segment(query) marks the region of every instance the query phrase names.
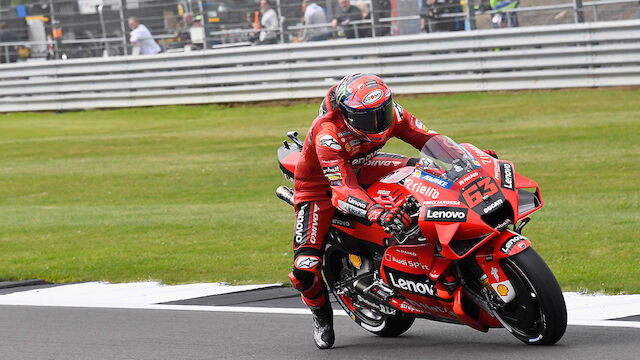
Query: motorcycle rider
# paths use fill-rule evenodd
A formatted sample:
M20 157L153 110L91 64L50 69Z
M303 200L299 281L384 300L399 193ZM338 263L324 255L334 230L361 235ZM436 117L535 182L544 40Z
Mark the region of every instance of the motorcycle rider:
M411 224L411 218L399 208L378 203L367 194L360 184L370 184L384 175L398 168L415 164L415 160L400 155L377 153L391 137L396 137L410 144L419 150L436 132L428 130L418 119L393 101L391 90L378 76L356 73L348 75L330 89L322 102L319 115L313 122L306 136L300 159L297 164L294 175L294 205L296 216L293 244L294 254L293 269L289 276L294 287L301 292L302 301L311 308L313 315L314 341L319 349L331 348L334 342L333 315L326 286L321 273L324 239L329 229L336 208L364 222L371 222L394 231L400 231Z

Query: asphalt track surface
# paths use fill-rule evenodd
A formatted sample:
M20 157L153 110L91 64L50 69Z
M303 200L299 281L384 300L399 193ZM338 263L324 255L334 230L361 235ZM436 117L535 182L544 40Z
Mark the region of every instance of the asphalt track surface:
M316 350L311 337L311 314L284 314L107 308L29 306L1 305L0 310L0 359L251 359L531 359L640 359L640 328L597 326L569 326L565 335L557 345L548 347L530 346L523 344L502 329L493 329L485 334L464 326L447 324L418 319L408 333L396 338L381 338L367 332L356 325L346 316L335 316L336 344L332 350ZM173 305L280 307L301 307L297 294L292 289L269 288L261 290L201 297L164 303ZM0 289L0 295L52 285L35 285L19 288ZM639 321L639 316L632 316L621 321Z
M566 334L557 345L549 347L528 346L521 343L503 330L497 329L482 333L466 327L418 320L405 335L395 338L380 338L359 328L347 316L336 317L336 344L332 350L317 350L311 339L311 320L309 315L273 314L256 314L188 311L12 306L0 306L0 352L2 359L210 359L528 359L637 359L640 352L640 329L630 328L569 326Z

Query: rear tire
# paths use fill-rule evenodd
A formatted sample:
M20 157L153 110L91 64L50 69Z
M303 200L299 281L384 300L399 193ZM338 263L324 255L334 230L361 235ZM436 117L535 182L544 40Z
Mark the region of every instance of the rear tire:
M323 273L328 286L330 290L340 305L355 323L366 330L381 337L396 337L407 331L413 324L415 320L414 316L397 311L396 315L390 315L368 308L355 306L353 303L353 298L345 295L341 295L336 292L335 284L343 280L347 274L351 274L355 271L348 259L349 254L334 246L328 246L325 251L324 260Z
M415 317L401 313L395 315L387 315L385 320L386 324L382 330L376 332L372 331L375 334L382 337L395 337L400 335L407 331L413 324L415 320Z
M503 324L516 338L529 345L552 345L561 339L566 329L567 321L567 313L565 303L561 289L555 277L545 262L533 248L529 248L513 256L501 260L501 267L516 290L516 298L509 303L503 308L495 311Z

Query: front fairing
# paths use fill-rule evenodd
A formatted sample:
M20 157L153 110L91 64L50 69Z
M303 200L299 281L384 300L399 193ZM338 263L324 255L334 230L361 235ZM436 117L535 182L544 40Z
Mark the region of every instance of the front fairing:
M421 205L418 223L425 240L438 241L442 247L441 254L450 259L459 259L476 249L514 221L513 204L518 204L514 190L509 192L501 186L498 161L470 144L459 145L447 137L438 135L433 137L426 143L421 152L421 157L415 168L405 168L392 173L378 184L370 189L370 194L382 200L387 193L391 197L412 195Z

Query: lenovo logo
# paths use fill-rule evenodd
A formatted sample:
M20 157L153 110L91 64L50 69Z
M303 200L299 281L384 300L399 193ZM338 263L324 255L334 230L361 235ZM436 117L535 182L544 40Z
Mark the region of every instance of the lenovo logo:
M427 295L434 296L434 290L431 284L418 281L410 280L399 277L396 279L391 271L388 274L392 286L397 288L415 293L422 295Z
M515 189L514 188L514 173L512 165L508 163L501 163L501 179L502 187L511 190Z
M459 222L465 222L467 218L467 208L438 207L433 207L431 208L427 208L425 212L425 220L428 221Z

